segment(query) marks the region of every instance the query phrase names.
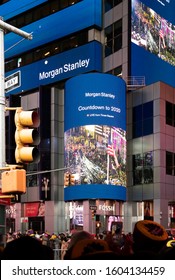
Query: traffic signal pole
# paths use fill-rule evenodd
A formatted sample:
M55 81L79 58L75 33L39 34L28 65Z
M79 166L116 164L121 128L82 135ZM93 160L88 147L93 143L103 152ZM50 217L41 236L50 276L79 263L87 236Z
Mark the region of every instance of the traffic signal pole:
M5 151L6 147L5 138L5 70L4 63L5 65L4 52L4 30L9 30L7 31L13 32L27 39L32 39L32 35L13 26L4 22L1 18L0 20L0 167L4 167L6 163L6 156Z
M4 87L5 89L4 80L4 33L0 26L0 167L3 167L5 164L5 100Z
M6 154L5 129L5 102L6 104L5 97L5 70L4 63L5 65L4 52L4 31L7 30L23 37L27 39L32 39L32 35L17 28L4 22L0 16L0 168L3 168L6 164ZM4 225L0 224L0 229L3 235L3 240L5 240L1 243L1 247L3 245L4 247L6 240L5 242L6 226L6 222ZM2 216L4 221L5 221L5 205L4 208L0 215ZM10 198L13 195L8 195L6 196Z

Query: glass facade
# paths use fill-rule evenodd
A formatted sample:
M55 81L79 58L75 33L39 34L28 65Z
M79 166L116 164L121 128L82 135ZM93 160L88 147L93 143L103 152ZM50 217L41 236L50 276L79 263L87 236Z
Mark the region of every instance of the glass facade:
M133 108L133 138L135 138L145 136L153 133L153 101L152 101L140 105Z
M153 183L153 153L152 151L141 154L133 155L133 184L135 185L142 184L146 184Z
M105 28L105 57L106 57L121 49L122 47L122 18L111 25Z
M105 12L107 12L119 4L123 2L123 0L105 0Z
M171 152L167 151L166 152L166 174L169 175L175 176L175 154Z
M166 124L167 124L174 127L175 125L175 104L171 103L167 101L166 102Z

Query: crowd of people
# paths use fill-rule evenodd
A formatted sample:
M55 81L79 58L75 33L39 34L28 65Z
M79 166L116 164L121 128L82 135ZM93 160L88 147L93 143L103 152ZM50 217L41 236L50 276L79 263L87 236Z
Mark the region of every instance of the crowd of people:
M105 232L95 235L83 230L71 233L51 234L47 232L40 235L30 230L23 234L19 232L15 234L7 234L7 242L1 253L1 259L8 260L21 260L19 259L28 260L55 260L54 250L58 250L60 253L59 259L64 260L99 260L104 259L108 260L123 259L133 260L134 259L144 260L163 259L175 259L175 240L170 238L163 226L153 221L145 220L136 222L133 233L121 234L109 232Z
M5 251L5 254L8 249L9 251L11 246L17 246L17 247L23 244L23 242L27 242L26 243L31 245L32 247L32 243L37 244L41 247L45 249L45 248L49 248L46 250L51 253L49 257L51 257L51 259L55 259L55 258L59 259L63 259L64 252L67 248L68 240L70 239L70 235L68 232L62 233L57 234L55 233L50 234L48 231L41 233L37 232L32 229L29 229L22 233L19 231L13 233L9 232L6 235L6 243L5 250L3 250L3 256ZM47 255L42 254L44 255L42 256L47 259Z

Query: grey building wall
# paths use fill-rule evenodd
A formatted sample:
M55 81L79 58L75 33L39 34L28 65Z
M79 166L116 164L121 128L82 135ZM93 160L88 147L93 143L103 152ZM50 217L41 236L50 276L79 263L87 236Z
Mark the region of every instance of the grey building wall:
M154 220L160 223L165 227L168 228L169 220L169 207L168 205L170 201L175 201L175 187L174 183L175 179L174 176L168 175L166 173L166 151L175 152L175 128L166 124L166 100L174 104L175 102L175 89L166 84L161 82L156 83L142 88L138 90L128 93L127 98L127 172L128 186L127 190L128 198L127 196L128 202L125 206L125 216L126 214L125 225L127 229L132 225L131 229L132 231L134 223L139 219L138 211L135 216L134 211L136 204L148 200L153 200L153 206ZM132 120L132 111L133 107L150 101L153 101L154 114L153 119L153 134L133 139L132 130L133 121ZM133 185L133 163L132 159L133 155L148 152L153 150L153 175L154 181L150 184ZM134 216L138 218L134 220ZM143 218L143 212L141 217Z

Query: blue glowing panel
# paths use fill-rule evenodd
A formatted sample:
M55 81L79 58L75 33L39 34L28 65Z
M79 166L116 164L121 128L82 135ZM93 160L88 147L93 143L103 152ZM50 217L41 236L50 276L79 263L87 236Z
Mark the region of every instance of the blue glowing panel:
M5 21L16 16L20 13L22 13L43 3L47 1L48 0L39 0L35 1L31 0L24 0L20 1L14 0L10 0L2 5L2 3L0 8L1 12L1 16L2 16L4 21Z
M21 28L23 30L29 33L32 33L33 39L31 40L24 40L20 42L22 38L14 33L10 33L5 36L5 51L6 49L5 56L7 58L12 57L30 50L39 46L60 38L62 38L76 32L89 28L95 27L101 30L102 26L102 1L100 0L93 1L89 0L85 0L48 16ZM10 47L15 46L12 48Z
M65 147L65 166L70 173L74 175L75 182L75 186L69 186L65 188L65 201L80 199L98 199L98 198L122 200L126 200L126 108L126 87L125 82L121 79L112 75L99 73L89 73L80 75L72 78L67 81L65 85L65 113L64 117L65 131L64 135Z
M110 74L91 73L84 75L74 77L66 82L66 88L65 103L66 109L72 117L70 118L66 113L65 118L65 132L69 129L74 127L78 127L84 125L108 125L122 128L122 129L126 130L126 115L125 92L126 88L125 84L123 80Z
M101 59L102 51L102 45L97 42L92 42L88 44L65 52L34 63L30 64L7 73L6 74L5 86L6 90L6 95L18 93L26 91L32 89L37 88L41 85L45 85L50 84L78 75L82 73L86 73L91 71L95 71L102 72L102 63Z

